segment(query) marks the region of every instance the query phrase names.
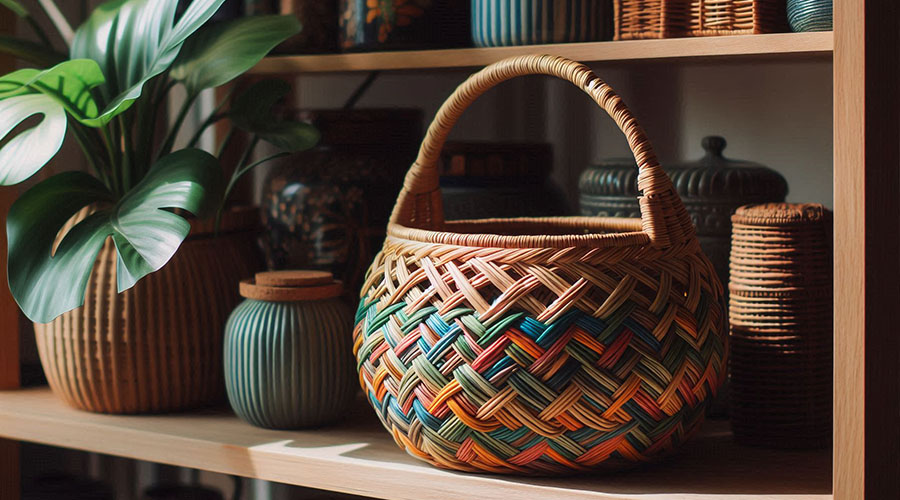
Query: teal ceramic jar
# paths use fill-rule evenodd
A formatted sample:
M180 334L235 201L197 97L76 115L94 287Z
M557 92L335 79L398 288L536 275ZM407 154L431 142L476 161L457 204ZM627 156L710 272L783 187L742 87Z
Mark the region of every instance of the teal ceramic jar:
M472 36L474 44L479 47L487 47L597 41L606 40L611 37L612 15L612 2L608 0L472 0Z
M825 31L829 31L833 29L833 4L832 0L787 0L787 17L793 31L798 32Z
M256 274L256 279L241 282L240 294L247 299L232 312L226 326L224 360L227 395L232 408L239 417L256 426L277 429L292 429L329 424L342 418L353 399L357 386L351 347L352 313L340 298L343 286L330 273L313 271L282 271Z

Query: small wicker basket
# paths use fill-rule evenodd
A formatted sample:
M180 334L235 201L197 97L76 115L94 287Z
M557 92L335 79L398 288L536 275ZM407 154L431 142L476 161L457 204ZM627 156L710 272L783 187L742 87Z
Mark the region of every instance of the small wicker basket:
M690 19L691 11L689 0L614 0L614 40L654 39L673 38L686 36Z
M467 471L540 474L567 473L648 460L674 449L697 430L725 374L726 336L722 286L697 241L692 222L672 184L659 165L643 130L615 92L584 65L554 56L521 56L496 63L468 78L441 107L406 178L390 222L384 247L370 267L357 316L354 343L362 387L385 427L408 453L442 467ZM573 217L567 218L499 219L448 222L444 220L437 164L448 133L466 108L487 90L516 76L546 74L573 82L613 117L627 139L639 166L641 219Z
M788 30L785 0L615 0L615 40L670 38L689 36L711 36L784 32Z

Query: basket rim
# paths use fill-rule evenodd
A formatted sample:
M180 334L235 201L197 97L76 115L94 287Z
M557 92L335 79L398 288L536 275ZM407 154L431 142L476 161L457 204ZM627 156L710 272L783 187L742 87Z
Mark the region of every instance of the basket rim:
M394 223L388 225L387 235L391 238L426 244L433 244L468 247L503 248L511 249L568 248L594 249L620 247L640 248L650 246L650 237L642 229L641 218L567 216L562 217L528 217L471 219L446 221L442 231L413 228ZM498 228L504 228L508 232L528 229L535 234L503 234ZM592 232L579 234L578 229Z

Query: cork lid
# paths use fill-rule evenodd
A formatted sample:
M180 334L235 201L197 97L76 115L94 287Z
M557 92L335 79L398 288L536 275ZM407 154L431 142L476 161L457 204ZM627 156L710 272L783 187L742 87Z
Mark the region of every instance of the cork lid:
M319 300L337 297L342 293L342 282L334 280L332 273L323 271L301 270L292 270L290 271L272 271L257 273L254 279L245 280L240 283L239 291L242 297L257 300L275 302L293 302Z
M736 224L766 226L789 226L819 224L830 220L831 212L821 204L808 203L804 204L776 203L766 203L768 204L751 205L740 207L732 217L732 222Z

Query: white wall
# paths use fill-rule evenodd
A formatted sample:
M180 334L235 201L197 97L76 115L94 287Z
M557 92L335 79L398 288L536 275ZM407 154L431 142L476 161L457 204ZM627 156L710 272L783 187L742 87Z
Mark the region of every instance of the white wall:
M704 135L724 135L729 142L726 156L760 162L780 171L790 183L789 201L832 203L832 85L830 60L813 61L749 62L673 64L659 63L634 64L594 68L625 98L647 132L663 164L702 156L700 141ZM506 84L483 97L463 118L451 137L458 139L546 140L555 144L556 178L574 198L576 179L585 166L601 158L628 155L627 144L610 119L571 85L541 77L528 77ZM389 73L381 75L359 103L357 107L414 106L423 108L429 120L441 103L470 71ZM338 108L363 79L364 75L301 76L295 84L300 107Z

